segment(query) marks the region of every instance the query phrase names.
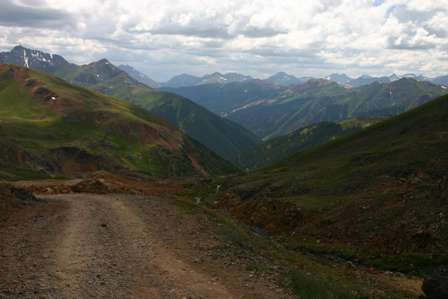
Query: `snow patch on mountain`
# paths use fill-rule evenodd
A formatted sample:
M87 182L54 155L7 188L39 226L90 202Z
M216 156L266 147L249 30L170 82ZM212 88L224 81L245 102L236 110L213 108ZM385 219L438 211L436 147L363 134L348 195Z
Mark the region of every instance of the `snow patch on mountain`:
M25 49L23 52L23 56L26 69L27 68L29 68L29 62L28 57Z

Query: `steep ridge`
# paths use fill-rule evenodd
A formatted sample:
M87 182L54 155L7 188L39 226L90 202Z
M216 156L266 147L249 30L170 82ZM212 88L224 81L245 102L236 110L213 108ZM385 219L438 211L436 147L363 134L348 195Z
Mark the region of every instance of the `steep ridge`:
M187 99L170 94L163 94L165 95L150 102L134 102L138 105L165 119L181 128L190 136L202 143L222 157L226 158L235 165L245 168L253 168L259 166L263 158L262 142L257 136L239 125L225 118L218 116L199 106L185 105Z
M161 117L169 116L170 122L207 147L223 158L240 167L253 167L257 162L262 151L261 142L258 137L239 125L223 119L185 98L169 93L157 91L137 81L105 59L85 65L79 66L71 64L66 61L60 65L50 59L51 55L17 46L10 52L0 53L0 60L4 63L16 64L34 69L45 71L58 76L71 83L92 89L96 91L128 101L145 109L152 113ZM32 55L36 56L36 60L28 60ZM38 57L46 57L50 57L44 60Z
M403 114L346 137L337 139L318 148L298 154L274 166L226 181L225 196L221 198L220 205L225 206L241 221L281 237L288 247L296 250L331 255L358 263L372 265L385 269L408 272L421 272L448 261L446 250L448 243L448 177L446 171L448 167L448 96L444 96Z
M83 88L73 86L62 80L32 70L11 65L0 65L0 152L0 177L12 179L31 177L45 177L57 175L74 176L97 170L107 170L122 173L138 172L153 176L205 175L230 171L234 168L164 121L154 117L145 111L119 100L89 91Z

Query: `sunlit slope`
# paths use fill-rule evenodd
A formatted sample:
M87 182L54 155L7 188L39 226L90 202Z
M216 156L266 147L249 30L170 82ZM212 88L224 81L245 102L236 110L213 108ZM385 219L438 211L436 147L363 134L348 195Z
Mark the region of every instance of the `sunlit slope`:
M19 67L7 65L0 65L0 107L1 165L0 176L6 178L20 178L26 176L72 175L102 169L120 172L141 172L154 176L170 176L220 173L233 169L228 164L178 130L143 110L125 102L78 87L73 86L60 79Z

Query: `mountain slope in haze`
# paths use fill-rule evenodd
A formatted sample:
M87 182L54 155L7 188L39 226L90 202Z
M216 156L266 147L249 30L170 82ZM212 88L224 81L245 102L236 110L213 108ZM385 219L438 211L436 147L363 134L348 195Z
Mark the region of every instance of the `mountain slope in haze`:
M350 85L350 83L353 79L345 74L340 74L334 73L325 78L330 81L333 81L341 85Z
M178 130L141 109L132 106L125 102L93 92L83 88L73 86L62 80L32 70L11 65L0 65L0 158L0 177L10 179L37 177L46 177L56 175L75 176L86 172L105 170L122 173L137 172L153 176L169 176L202 175L231 171L233 167Z
M448 75L444 75L446 76L440 76L435 78L431 80L432 83L440 85L448 86Z
M413 79L419 81L431 81L431 80L421 75L417 75L411 73L398 76L393 74L389 76L382 76L378 77L366 75L359 76L358 78L352 78L344 74L332 74L325 79L333 81L341 85L348 87L358 87L371 84L376 82L377 83L390 83L398 80L404 78Z
M221 206L227 205L234 215L246 223L276 234L283 235L288 247L301 251L333 256L394 271L425 271L434 266L447 263L448 231L448 174L448 96L443 96L420 107L356 133L334 141L312 150L300 153L278 164L226 182L226 197L233 200L219 202Z
M156 88L160 87L159 83L156 82L146 75L129 65L119 65L118 68L124 71L133 78L139 82L144 84L152 88Z
M354 88L347 88L332 81L324 80L310 80L305 83L289 86L281 86L261 80L251 80L220 85L212 84L171 89L164 89L186 97L214 112L242 125L262 138L266 139L287 134L304 127L321 122L336 122L357 117L366 118L372 118L392 116L417 106L448 91L442 87L426 82L417 81L413 79L404 78L387 84L374 83Z
M367 75L363 75L359 77L351 80L349 81L348 85L352 87L358 87L375 83L390 83L392 82L390 78L391 77L385 76L379 77L375 77Z
M244 75L237 73L227 73L223 74L216 72L211 74L207 74L201 77L191 75L187 74L183 74L175 76L166 82L160 84L165 88L178 88L195 86L199 86L209 84L225 84L233 82L242 82L248 80L252 80L253 78L249 76Z
M212 113L185 98L172 94L155 90L137 81L105 59L85 65L79 66L67 63L60 68L55 65L51 60L44 63L33 64L33 61L28 61L28 67L46 71L50 70L54 74L73 84L78 85L131 102L161 117L169 117L170 122L207 147L225 159L241 167L253 167L262 151L261 142L256 136L244 128ZM23 63L23 55L29 56L34 51L29 49L17 51L15 47L12 52L0 53L0 59L7 63Z
M234 82L223 85L219 84L208 84L197 86L193 86L178 88L165 88L162 89L177 94L190 99L196 103L217 114L224 116L232 112L232 110L257 100L276 97L280 94L283 88L263 80L249 80L242 82Z
M287 134L295 130L315 123L327 121L334 122L357 117L370 118L393 116L418 106L438 96L445 94L446 90L439 86L426 82L420 82L413 79L404 78L387 84L374 83L356 88L350 89L345 88L334 82L323 80L311 80L304 84L290 87L277 97L273 98L255 101L235 109L227 117L254 132L263 139Z
M295 85L301 83L303 83L303 80L292 75L288 74L284 72L279 72L265 79L265 81L270 83L279 85L280 86L286 86Z
M175 76L166 82L160 84L163 87L177 88L189 86L194 86L198 84L201 80L201 78L199 77L187 74L182 74Z
M218 72L214 72L216 73L209 74L202 77L201 80L195 85L214 84L225 84L235 82L241 82L254 79L252 77L236 73L228 73L222 74Z

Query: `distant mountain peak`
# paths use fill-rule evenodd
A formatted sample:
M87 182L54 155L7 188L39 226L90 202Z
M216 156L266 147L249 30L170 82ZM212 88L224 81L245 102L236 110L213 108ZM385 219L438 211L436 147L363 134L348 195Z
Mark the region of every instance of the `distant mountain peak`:
M240 82L253 79L252 77L241 74L235 72L225 73L215 72L213 73L207 74L201 77L194 76L189 74L185 74L185 73L175 76L168 81L162 84L162 86L167 87L176 88L194 86L210 84L224 84L234 82Z
M416 74L412 73L407 73L401 76L404 78L414 78L418 77Z
M134 79L141 83L142 83L152 88L156 88L161 87L159 83L153 80L145 74L139 71L133 67L129 65L119 65L118 68L123 71L125 72Z
M233 72L224 74L219 72L215 72L211 74L204 75L201 79L196 85L213 84L224 84L234 82L240 82L248 80L253 79L252 77Z
M179 74L181 75L176 75L166 82L162 83L162 86L165 87L179 88L182 87L193 86L197 84L201 79L201 78L190 74L184 73Z
M178 77L193 77L197 78L199 77L186 73L182 73L178 75L173 77L173 78Z
M101 59L95 62L92 63L95 64L99 64L108 65L112 65L112 64L108 59L104 58Z
M282 72L278 72L273 75L272 76L272 77L277 76L282 76L289 75L285 72L281 71Z
M295 76L282 71L278 72L271 76L266 79L266 81L282 86L286 86L295 85L303 82L304 81L300 79Z
M413 83L418 82L415 78L411 77L403 77L399 79L390 83L390 85L394 85L399 84L412 82Z
M21 45L17 45L13 47L11 51L11 52L15 52L25 50L30 50L26 48Z
M302 84L305 85L312 87L325 86L323 85L335 84L333 81L322 78L314 78L306 81L306 82Z
M278 72L268 78L279 78L294 77L295 79L295 76L282 71L280 72Z
M400 77L394 73L393 74L389 76L389 78L391 81L395 81L399 79L400 79Z
M337 73L333 73L326 77L327 80L336 82L337 83L343 85L348 85L352 79L352 78L343 73L341 74Z
M55 55L38 50L33 49L29 49L21 45L17 45L8 52L4 52L0 53L0 60L4 63L14 64L22 67L38 69L48 72L52 73L56 68L60 68L63 66L66 68L70 68L72 65L69 63L62 57L58 55Z

